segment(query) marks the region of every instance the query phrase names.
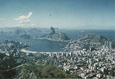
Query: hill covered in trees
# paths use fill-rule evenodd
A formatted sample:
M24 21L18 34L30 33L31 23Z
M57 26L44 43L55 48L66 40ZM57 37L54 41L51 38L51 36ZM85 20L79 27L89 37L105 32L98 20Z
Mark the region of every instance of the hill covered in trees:
M60 68L49 65L42 65L38 63L32 63L30 64L24 64L8 70L0 71L0 79L37 79L42 78L43 79L48 78L52 79L50 78L66 78L64 79L69 78L80 78L80 77L75 75L69 74L68 74Z

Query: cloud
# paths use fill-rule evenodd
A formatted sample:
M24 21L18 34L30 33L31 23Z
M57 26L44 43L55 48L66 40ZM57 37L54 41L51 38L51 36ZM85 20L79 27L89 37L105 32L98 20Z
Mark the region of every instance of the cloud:
M20 16L14 20L18 21L20 24L26 24L30 23L30 17L32 16L32 12L29 12L28 15L24 16Z

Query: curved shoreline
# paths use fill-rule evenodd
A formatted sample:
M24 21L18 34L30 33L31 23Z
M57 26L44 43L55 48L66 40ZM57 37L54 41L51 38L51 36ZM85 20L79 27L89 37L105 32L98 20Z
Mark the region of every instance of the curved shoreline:
M58 40L47 38L33 38L33 40L45 40L57 42L68 42L72 40Z

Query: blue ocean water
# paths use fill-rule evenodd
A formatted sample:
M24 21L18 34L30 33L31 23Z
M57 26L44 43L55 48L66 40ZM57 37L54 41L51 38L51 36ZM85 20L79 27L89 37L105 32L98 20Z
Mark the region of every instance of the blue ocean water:
M4 42L6 40L12 40L21 42L26 43L30 46L28 49L29 50L34 51L47 52L52 52L61 51L62 49L67 43L59 42L50 41L46 40L39 40L25 39L18 37L20 36L14 35L0 35L0 42Z
M70 38L75 39L77 39L84 35L89 34L96 34L101 35L109 39L115 40L115 30L59 30L62 31L67 34Z
M51 41L45 40L39 40L25 39L19 37L18 35L14 34L4 34L6 35L0 34L0 42L2 42L6 40L13 40L22 42L26 43L30 46L29 49L30 50L34 51L47 52L53 52L62 51L62 50L67 44L68 43L58 42ZM96 34L104 36L107 38L114 40L115 40L115 31L113 30L58 30L65 33L66 35L67 33L67 36L73 39L77 39L82 36L86 34Z

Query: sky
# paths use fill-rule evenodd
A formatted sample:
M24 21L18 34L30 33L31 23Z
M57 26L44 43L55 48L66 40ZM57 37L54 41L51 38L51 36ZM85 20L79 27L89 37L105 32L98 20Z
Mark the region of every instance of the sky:
M115 0L0 0L0 27L31 27L44 28L48 28L52 26L57 27L55 28L72 29L115 29Z

